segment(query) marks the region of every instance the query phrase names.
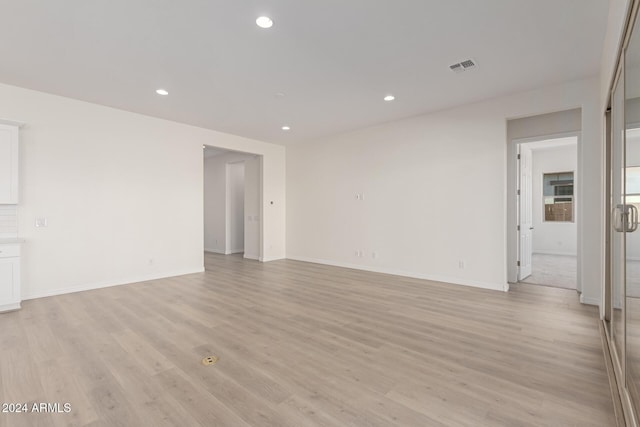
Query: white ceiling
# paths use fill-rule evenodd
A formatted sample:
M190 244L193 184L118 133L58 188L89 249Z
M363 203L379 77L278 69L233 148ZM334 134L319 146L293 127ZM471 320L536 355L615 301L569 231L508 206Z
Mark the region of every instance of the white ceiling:
M3 21L0 27L0 82L21 86L271 142L290 144L501 95L597 75L607 18L608 2L603 0L317 0L0 0ZM459 74L452 73L447 66L468 58L476 59L479 68ZM254 20L263 13L272 17L276 24L269 31L257 27ZM171 92L166 98L155 94L155 89L162 87ZM381 99L390 92L397 98L389 104ZM279 128L286 124L293 128L287 133Z

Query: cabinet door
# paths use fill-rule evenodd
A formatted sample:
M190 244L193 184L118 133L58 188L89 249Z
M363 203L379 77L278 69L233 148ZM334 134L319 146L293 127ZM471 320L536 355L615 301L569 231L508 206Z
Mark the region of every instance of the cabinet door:
M0 204L18 204L18 199L18 127L8 125L0 124Z
M20 280L20 258L0 258L0 311L3 306L20 302L20 290L19 286Z

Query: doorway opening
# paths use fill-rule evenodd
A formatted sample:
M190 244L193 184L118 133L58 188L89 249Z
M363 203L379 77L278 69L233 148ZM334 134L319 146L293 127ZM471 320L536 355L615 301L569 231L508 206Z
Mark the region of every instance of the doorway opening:
M560 137L532 140L517 141L517 167L517 236L518 242L517 281L530 284L578 290L577 271L577 255L578 229L577 225L578 165L578 134Z
M205 145L203 149L204 209L204 253L241 256L248 259L261 260L261 245L262 155L239 152Z

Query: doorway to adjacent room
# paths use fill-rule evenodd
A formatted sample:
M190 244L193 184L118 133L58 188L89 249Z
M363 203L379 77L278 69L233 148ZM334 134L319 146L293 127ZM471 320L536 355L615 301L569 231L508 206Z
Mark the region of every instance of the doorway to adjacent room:
M577 178L577 155L578 135L519 142L517 149L518 191L517 199L518 235L518 281L532 284L571 289L577 289L577 205L576 201L578 185Z

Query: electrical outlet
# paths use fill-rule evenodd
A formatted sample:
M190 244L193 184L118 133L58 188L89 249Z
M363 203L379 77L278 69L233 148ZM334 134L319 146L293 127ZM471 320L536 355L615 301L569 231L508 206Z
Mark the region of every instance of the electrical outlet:
M38 228L42 227L46 227L48 226L48 222L47 218L36 218L35 221L35 227L39 227Z
M459 263L459 267L460 269L464 269L466 268L465 263L465 261L464 260L460 260Z
M148 262L149 266L153 266L155 262L154 257L153 259L152 257L148 259Z
M379 256L378 255L377 252L373 251L375 252L372 252L372 258L375 259Z

